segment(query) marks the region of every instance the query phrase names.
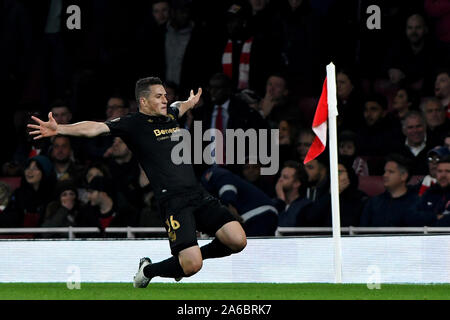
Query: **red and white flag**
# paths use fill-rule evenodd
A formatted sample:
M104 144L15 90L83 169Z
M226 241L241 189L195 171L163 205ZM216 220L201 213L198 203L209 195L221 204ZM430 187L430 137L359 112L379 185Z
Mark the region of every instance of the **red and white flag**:
M304 164L305 164L319 156L325 149L327 141L327 130L328 108L328 97L327 82L327 78L325 78L322 91L315 114L312 126L312 129L316 136L304 160Z

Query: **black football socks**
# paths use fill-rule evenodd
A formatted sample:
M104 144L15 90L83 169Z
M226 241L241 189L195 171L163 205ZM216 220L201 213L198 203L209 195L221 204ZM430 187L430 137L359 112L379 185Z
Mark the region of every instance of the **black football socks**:
M208 244L201 247L200 249L202 254L202 258L204 259L225 257L230 255L235 252L221 242L216 238Z
M186 277L182 268L179 262L178 256L172 256L172 257L157 263L151 264L146 266L143 270L145 277L151 279L156 276L168 278L173 278Z

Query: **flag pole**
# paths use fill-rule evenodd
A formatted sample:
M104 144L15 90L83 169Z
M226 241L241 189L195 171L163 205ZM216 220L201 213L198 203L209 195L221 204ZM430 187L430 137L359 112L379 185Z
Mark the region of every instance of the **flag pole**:
M336 92L336 83L335 66L332 62L326 67L327 73L328 111L329 135L330 180L332 208L332 219L334 247L334 256L335 278L335 283L342 283L342 264L341 241L340 215L339 200L338 173L338 163L336 118L338 114Z

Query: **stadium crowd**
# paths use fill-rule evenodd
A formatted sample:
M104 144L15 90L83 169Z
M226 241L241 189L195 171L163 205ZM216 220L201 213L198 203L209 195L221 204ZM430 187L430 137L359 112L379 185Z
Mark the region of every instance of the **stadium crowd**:
M379 227L450 226L450 2L436 0L392 1L243 0L239 1L163 0L125 2L117 0L57 0L45 1L5 0L3 6L2 113L0 127L2 142L0 184L0 228L19 227L61 227L74 226L97 227L102 231L111 226L163 226L149 181L134 156L121 139L105 136L88 139L57 136L52 139L33 140L26 126L34 115L45 118L50 110L58 123L68 124L83 120L107 121L138 111L133 95L135 82L141 77L158 76L165 82L169 104L187 98L190 89L204 88L200 104L180 119L180 126L192 131L195 121L202 121L202 129L279 129L280 168L276 175L261 175L262 163L218 166L193 165L201 184L237 216L249 236L273 236L277 227L331 226L331 205L328 151L304 165L303 161L315 137L311 125L325 75L325 66L331 61L335 62L338 105L339 185L341 225ZM75 4L81 8L81 29L69 29L65 21L70 18L67 7ZM381 29L369 29L367 7L374 4L381 8ZM57 237L62 235L44 234L40 237Z

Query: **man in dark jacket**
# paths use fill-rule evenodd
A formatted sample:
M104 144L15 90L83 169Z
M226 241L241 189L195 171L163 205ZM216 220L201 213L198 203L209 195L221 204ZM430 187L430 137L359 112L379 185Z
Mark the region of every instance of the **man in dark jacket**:
M429 213L430 221L434 221L434 225L439 226L450 226L450 156L446 156L438 162L436 175L437 183L433 185L424 193L418 206L418 211L423 211Z
M276 185L276 192L277 194L276 205L280 213L278 225L281 227L289 227L308 226L312 212L313 202L305 198L305 191L308 179L307 174L302 166L298 163L294 161L287 161L284 165L279 179Z
M384 186L386 191L380 195L369 199L364 209L361 219L361 226L368 227L405 227L429 225L429 219L427 215L423 215L416 209L420 199L414 190L408 189L407 184L409 177L409 161L404 156L394 154L389 156L385 165L385 172L383 176Z

